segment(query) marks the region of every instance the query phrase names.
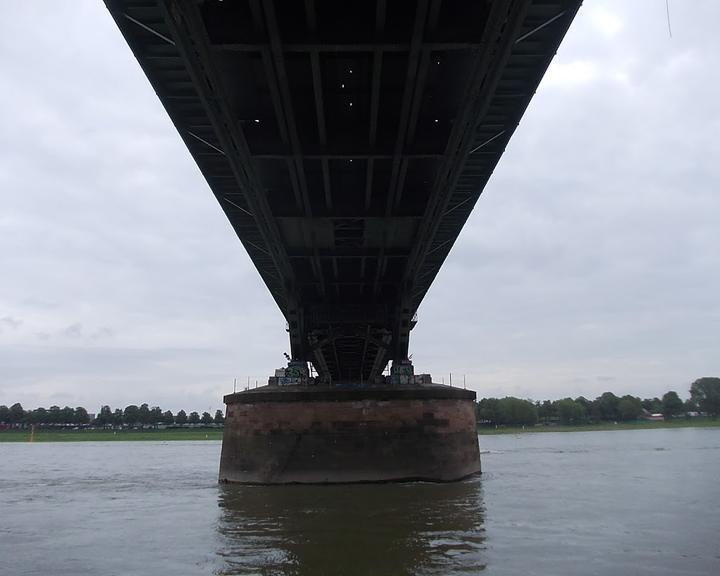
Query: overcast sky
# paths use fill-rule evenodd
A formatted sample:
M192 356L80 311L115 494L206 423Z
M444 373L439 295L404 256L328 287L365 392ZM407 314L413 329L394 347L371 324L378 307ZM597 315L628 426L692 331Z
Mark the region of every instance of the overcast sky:
M539 399L584 395L593 398L607 390L647 397L675 388L684 398L692 379L720 373L720 73L719 3L715 0L670 1L672 34L669 38L664 0L588 0L580 11L501 162L421 308L410 346L417 371L467 384L482 396L514 395ZM0 404L97 406L147 402L168 409L215 410L234 382L261 381L283 363L288 344L283 319L101 1L6 0L0 14Z

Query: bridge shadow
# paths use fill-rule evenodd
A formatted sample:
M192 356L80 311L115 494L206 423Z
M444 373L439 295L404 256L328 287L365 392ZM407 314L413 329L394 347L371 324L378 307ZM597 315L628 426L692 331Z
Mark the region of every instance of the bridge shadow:
M476 478L465 482L446 484L407 484L261 487L257 486L221 486L219 497L220 517L218 526L221 575L364 575L473 574L485 568L485 551L484 508L481 481Z

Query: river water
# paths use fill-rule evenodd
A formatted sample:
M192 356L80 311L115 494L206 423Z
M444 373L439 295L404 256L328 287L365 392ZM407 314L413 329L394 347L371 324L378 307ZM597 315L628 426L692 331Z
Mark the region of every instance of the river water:
M282 575L355 575L486 574L507 575L720 575L720 430L696 429L528 434L480 437L484 472L482 477L455 484L253 487L221 486L216 483L220 443L210 442L52 443L18 444L0 443L0 575L174 575L235 574Z

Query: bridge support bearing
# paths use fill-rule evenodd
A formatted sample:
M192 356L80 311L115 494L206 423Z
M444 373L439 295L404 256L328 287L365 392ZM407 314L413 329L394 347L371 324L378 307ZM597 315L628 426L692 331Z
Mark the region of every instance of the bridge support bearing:
M220 481L256 484L381 482L418 480L443 482L455 481L480 472L480 462L476 425L474 392L438 385L414 387L393 387L354 389L339 389L296 387L265 387L224 396L227 409L220 467Z

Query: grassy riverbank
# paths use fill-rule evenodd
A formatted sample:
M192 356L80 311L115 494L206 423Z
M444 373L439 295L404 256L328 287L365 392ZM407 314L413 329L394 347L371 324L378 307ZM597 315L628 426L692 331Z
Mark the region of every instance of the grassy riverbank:
M36 430L32 438L32 442L71 442L94 441L189 441L222 440L222 430L218 429L185 429L139 430ZM720 419L715 420L702 418L697 418L690 420L682 419L658 422L640 422L591 424L574 426L568 425L540 425L532 427L506 427L492 428L481 426L477 429L480 435L515 434L555 432L579 432L626 430L642 430L695 427L720 427ZM0 442L31 442L31 431L27 430L0 430Z
M504 427L493 428L482 426L478 426L478 433L482 435L513 434L556 432L579 432L626 430L644 430L678 428L699 427L720 427L720 419L695 418L691 419L681 419L666 421L646 421L615 423L605 423L581 425L540 425L528 427Z
M222 440L222 430L216 429L164 429L162 430L36 430L32 438L32 442L67 442L90 441L173 441L206 440ZM0 435L0 442L31 442L31 430L1 430Z

